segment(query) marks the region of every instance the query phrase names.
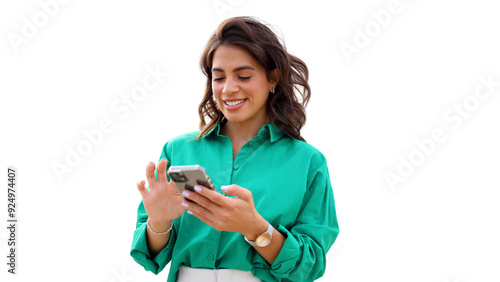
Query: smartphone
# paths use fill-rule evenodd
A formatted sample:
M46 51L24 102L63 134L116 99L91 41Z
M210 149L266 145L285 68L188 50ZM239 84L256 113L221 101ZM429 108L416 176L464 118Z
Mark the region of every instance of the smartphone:
M176 186L180 193L186 190L194 191L194 186L198 184L209 188L215 190L215 189L210 179L205 170L202 166L198 165L192 165L188 166L170 166L167 172L170 177L174 182Z

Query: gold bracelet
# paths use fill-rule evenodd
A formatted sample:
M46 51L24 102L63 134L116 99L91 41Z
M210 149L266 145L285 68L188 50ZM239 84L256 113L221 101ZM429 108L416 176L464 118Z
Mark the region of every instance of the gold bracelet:
M153 230L152 229L150 226L149 221L149 217L147 220L147 226L148 228L153 234L158 235L164 235L170 232L173 226L173 221L171 226L166 232L162 232L160 233L156 232Z

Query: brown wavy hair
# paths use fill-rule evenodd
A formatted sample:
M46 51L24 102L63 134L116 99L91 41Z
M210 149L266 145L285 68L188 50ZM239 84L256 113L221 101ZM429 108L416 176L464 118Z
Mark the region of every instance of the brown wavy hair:
M198 140L212 129L225 118L223 114L217 107L213 98L212 83L212 64L215 51L220 45L233 45L245 49L266 71L268 81L278 81L274 94L270 94L267 103L267 113L271 122L279 128L286 135L299 140L305 141L300 132L306 120L305 108L310 98L310 88L308 82L309 73L306 64L298 58L288 53L284 45L280 41L274 32L266 25L251 17L234 17L223 21L209 39L200 59L200 67L207 78L204 97L199 105L200 128L201 132L197 138ZM278 69L278 77L271 77L274 69ZM206 117L209 120L207 124Z

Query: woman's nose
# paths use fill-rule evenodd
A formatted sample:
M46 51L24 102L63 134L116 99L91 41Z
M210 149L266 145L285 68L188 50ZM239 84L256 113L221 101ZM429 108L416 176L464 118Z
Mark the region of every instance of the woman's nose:
M226 78L226 82L222 91L223 93L229 95L237 91L238 91L238 86L236 82L232 79L230 78Z

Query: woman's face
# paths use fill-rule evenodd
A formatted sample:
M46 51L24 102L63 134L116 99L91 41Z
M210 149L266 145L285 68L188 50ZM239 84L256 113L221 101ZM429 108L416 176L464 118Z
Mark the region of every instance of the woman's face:
M243 125L248 124L258 124L262 125L269 122L267 113L266 104L270 90L274 87L275 83L268 82L265 69L245 50L239 47L228 45L222 45L217 48L213 56L212 69L212 87L215 100L220 109L229 122Z

